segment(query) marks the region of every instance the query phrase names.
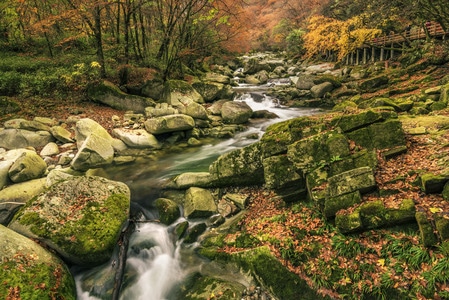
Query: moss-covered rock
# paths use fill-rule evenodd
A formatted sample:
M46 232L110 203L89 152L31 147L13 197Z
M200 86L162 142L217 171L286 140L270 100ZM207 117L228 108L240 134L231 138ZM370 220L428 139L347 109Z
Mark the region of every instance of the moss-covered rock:
M329 163L333 159L346 157L350 155L349 146L349 142L345 136L337 131L331 131L319 134L297 141L288 147L287 155L289 160L293 162L296 168L308 171L312 170L321 165Z
M169 199L165 198L159 198L155 200L154 204L158 211L161 223L168 225L172 224L175 221L181 216L181 213L179 207L177 203Z
M372 169L368 167L363 167L361 168L354 169L328 178L328 193L329 197L334 197L354 192L355 191L360 191L361 194L373 191L377 186Z
M353 192L336 196L327 198L325 200L323 213L327 218L335 216L338 211L344 209L351 207L356 204L361 203L361 196L359 191L355 191Z
M363 229L363 225L359 210L357 208L356 210L352 212L340 213L336 215L335 220L335 224L338 229L343 233L350 233L359 231Z
M67 180L53 185L46 192L31 200L23 207L10 224L10 228L29 237L38 239L56 251L69 261L75 264L91 266L101 264L108 260L111 256L124 223L128 219L130 200L130 190L124 183L111 181L100 177L88 176L73 176Z
M299 174L288 159L286 155L279 155L270 157L263 160L265 184L267 188L274 189L279 189L283 188L287 186L295 185L299 188L305 188L305 183L304 178Z
M133 95L130 95L123 92L116 86L112 82L104 81L99 83L89 85L87 90L87 94L90 100L101 103L120 110L128 110L136 112L144 112L146 107L155 105L155 102L151 99Z
M438 232L441 241L445 241L449 239L449 221L447 213L438 213L434 215L435 222L435 226Z
M425 247L430 247L434 246L438 243L438 239L434 232L434 229L430 220L429 220L424 212L418 212L420 211L416 212L415 217L419 227L421 241Z
M217 212L217 207L215 203L214 198L210 191L200 188L194 187L190 187L186 192L185 197L184 210L184 214L186 218L205 218L210 216Z
M191 280L192 284L185 288L182 294L180 299L191 300L216 299L224 300L228 300L239 299L245 289L245 286L237 282L227 281L212 277L208 276L202 276L197 274L193 280Z
M371 229L382 227L386 224L386 208L381 200L377 200L375 201L371 201L363 203L359 208L361 218L364 228Z
M359 88L365 92L373 92L389 83L389 78L385 75L381 75L379 76L370 78L362 82L359 86Z
M415 202L411 199L403 199L398 208L387 208L385 216L386 226L393 226L408 223L417 222L415 217L416 213Z
M380 122L384 120L383 115L378 112L372 110L368 110L357 114L352 114L339 116L332 119L331 123L333 126L337 126L341 128L343 132L348 132L353 131L357 129L365 127L376 122Z
M210 165L209 170L212 176L217 179L215 183L218 186L241 186L259 184L264 184L264 179L262 159L263 158L261 144L257 142L249 146L229 152L220 156L219 158Z
M0 226L0 237L1 241L0 246L0 299L64 299L69 300L71 299L76 300L76 291L74 279L65 264L56 256L33 241L1 225Z
M421 187L422 191L426 193L427 194L437 193L441 193L443 190L446 184L449 180L449 176L447 175L436 175L431 173L427 173L420 176Z
M287 300L292 299L328 299L320 295L309 287L305 281L289 271L272 255L266 246L261 247L246 251L236 253L232 255L232 260L236 262L244 269L251 272L251 273L261 284L264 288L270 291L273 295L279 299Z

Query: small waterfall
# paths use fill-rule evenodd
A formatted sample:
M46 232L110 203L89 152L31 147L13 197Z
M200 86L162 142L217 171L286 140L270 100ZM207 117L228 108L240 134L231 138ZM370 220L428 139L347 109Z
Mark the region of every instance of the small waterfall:
M146 223L138 225L136 232L131 236L127 262L127 274L131 274L136 279L123 289L120 299L123 300L133 299L158 300L166 299L172 289L181 282L184 277L184 273L180 262L179 251L179 247L175 245L173 239L170 235L166 226L156 223Z

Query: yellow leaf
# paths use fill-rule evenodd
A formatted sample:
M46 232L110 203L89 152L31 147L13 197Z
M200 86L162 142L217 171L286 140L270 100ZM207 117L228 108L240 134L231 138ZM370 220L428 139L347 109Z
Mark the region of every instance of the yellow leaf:
M432 207L428 210L430 210L430 212L435 213L444 211L440 208Z
M385 265L385 259L379 259L378 261L378 265L382 267Z

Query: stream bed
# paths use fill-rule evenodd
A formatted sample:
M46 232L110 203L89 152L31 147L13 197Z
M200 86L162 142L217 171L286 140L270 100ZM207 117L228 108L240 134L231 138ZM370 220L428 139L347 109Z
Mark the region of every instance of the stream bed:
M321 113L321 109L295 108L286 108L278 104L277 100L263 93L269 86L255 86L243 85L236 88L237 95L234 101L245 101L254 111L265 110L277 114L279 118L255 122L251 122L246 131L236 134L233 138L225 140L215 140L199 147L187 148L180 153L170 153L159 159L140 159L135 163L123 166L111 172L105 169L108 179L124 182L130 187L132 198L131 211L142 211L142 222L136 224L136 228L130 238L123 284L119 298L125 300L173 300L180 299L179 292L183 283L191 278L193 274L197 273L218 275L224 278L229 278L246 286L251 285L251 279L239 274L237 270L221 266L203 260L195 254L195 244L184 245L181 241L177 240L173 231L176 225L185 220L182 216L175 223L168 226L152 221L156 216L151 209L152 202L159 197L159 188L164 181L184 172L207 171L210 164L219 156L232 150L244 147L257 141L258 139L248 139L248 135L261 137L268 125L295 117L311 115ZM83 300L111 299L111 291L113 287L107 281L108 276L115 271L114 267L117 262L117 254L113 255L111 261L101 266L90 269L72 269L76 279L78 299ZM190 226L195 224L191 222Z

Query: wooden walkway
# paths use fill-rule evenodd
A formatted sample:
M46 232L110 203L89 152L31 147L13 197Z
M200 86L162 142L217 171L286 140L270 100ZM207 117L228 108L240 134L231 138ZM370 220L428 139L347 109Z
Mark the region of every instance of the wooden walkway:
M369 46L375 46L380 47L388 45L397 44L401 44L408 41L419 40L426 38L426 33L424 28L412 28L409 32L395 33L383 36L383 37L376 38L372 40ZM430 24L425 25L430 37L444 37L445 35L449 35L449 31L445 32L439 23L435 22L430 22Z
M365 64L369 62L382 61L386 61L394 58L398 52L404 51L406 48L406 44L415 40L422 40L427 38L426 30L428 32L428 36L435 38L444 38L449 35L449 31L445 32L439 23L435 22L430 22L425 25L427 29L416 27L407 32L405 31L401 33L394 33L380 37L378 37L370 41L365 43L362 47L347 55L342 61L347 65L354 65ZM336 56L331 52L326 55L327 59L334 61Z

